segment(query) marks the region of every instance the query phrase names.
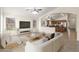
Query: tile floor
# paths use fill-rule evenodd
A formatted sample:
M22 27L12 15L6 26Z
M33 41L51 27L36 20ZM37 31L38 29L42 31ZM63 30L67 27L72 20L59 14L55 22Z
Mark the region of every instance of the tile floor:
M73 30L71 30L70 35L70 40L67 39L67 32L63 34L65 35L62 37L66 39L66 43L64 47L62 48L60 52L78 52L79 50L79 42L77 42L76 36L76 32Z

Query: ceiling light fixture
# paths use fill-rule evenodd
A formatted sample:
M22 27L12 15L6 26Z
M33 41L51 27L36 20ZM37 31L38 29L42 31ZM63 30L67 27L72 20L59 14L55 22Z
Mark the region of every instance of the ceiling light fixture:
M29 11L33 14L39 14L40 10L41 11L43 10L40 8L34 8L30 9L26 9L26 11Z
M48 16L48 20L52 20L53 19L52 16Z
M42 9L37 9L35 7L32 13L34 14L38 14Z
M38 12L36 11L31 12L34 14L38 14Z

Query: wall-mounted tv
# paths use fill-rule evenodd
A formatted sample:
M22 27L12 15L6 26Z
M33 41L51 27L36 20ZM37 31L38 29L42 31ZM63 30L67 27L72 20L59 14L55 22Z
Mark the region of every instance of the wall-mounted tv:
M29 28L30 28L30 21L20 21L19 25L20 23L20 29Z

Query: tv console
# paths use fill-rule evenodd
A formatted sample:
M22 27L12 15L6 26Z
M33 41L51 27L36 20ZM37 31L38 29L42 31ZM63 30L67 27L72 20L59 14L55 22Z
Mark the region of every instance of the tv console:
M29 31L21 31L20 33L31 32Z

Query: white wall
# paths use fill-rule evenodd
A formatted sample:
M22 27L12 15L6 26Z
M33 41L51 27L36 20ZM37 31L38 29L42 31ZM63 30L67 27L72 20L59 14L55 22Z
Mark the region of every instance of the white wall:
M3 17L4 15L4 22L3 20L4 24L4 33L6 30L6 17L13 18L15 18L15 25L16 29L19 29L19 21L30 21L31 23L31 28L27 30L33 29L32 28L32 18L24 14L21 13L23 12L17 12L20 11L15 8L13 9L15 10L10 9L12 10L8 10L11 8L7 9L9 8L5 9L7 8L2 8L4 13ZM26 30L28 29L23 29ZM21 30L23 30L22 28ZM10 12L9 13L9 11L10 11Z
M77 37L77 40L79 40L79 8L77 7L74 8L74 7L69 8L71 7L67 8L69 7L66 8L64 7L61 7L57 8L54 10L46 14L39 18L39 23L38 27L40 31L40 19L42 19L42 18L47 16L53 13L72 13L76 15L77 15L76 24Z
M1 32L1 7L0 9L0 34Z
M4 29L4 19L3 21L4 17L3 14L4 16L3 9L4 8L0 8L1 13L0 14L1 26L1 35L3 33Z
M74 14L69 14L69 18L68 18L70 26L68 27L71 29L75 29L76 27L76 15Z

